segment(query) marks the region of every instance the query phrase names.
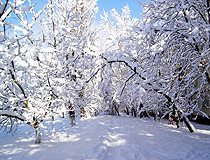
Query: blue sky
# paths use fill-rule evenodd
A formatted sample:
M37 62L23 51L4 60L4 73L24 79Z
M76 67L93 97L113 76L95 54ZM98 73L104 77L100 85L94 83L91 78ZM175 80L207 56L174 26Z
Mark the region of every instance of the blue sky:
M103 8L106 12L109 11L114 8L119 12L121 12L121 8L126 5L128 4L130 8L132 17L135 17L140 18L140 13L142 12L140 4L136 1L138 0L98 0L99 13L97 14L96 21L100 21L100 15L103 14ZM43 7L47 2L47 0L39 0L38 3L37 0L31 0L32 3L36 3L37 2L36 6L35 5L36 9L37 10Z
M106 12L109 11L114 8L119 12L121 12L121 8L127 5L128 4L130 8L131 12L131 15L134 17L140 18L140 13L142 12L140 4L136 1L138 0L100 0L98 1L99 13L98 13L99 15L103 14L103 8ZM97 21L99 20L99 16L97 16Z

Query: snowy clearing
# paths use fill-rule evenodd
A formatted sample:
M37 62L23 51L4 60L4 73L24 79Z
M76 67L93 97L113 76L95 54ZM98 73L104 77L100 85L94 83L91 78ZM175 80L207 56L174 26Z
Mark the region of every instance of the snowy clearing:
M82 119L77 118L77 125L73 127L69 127L69 119L64 120L58 119L55 124L56 130L56 135L51 137L50 121L45 123L45 128L41 127L42 137L42 144L34 144L35 134L33 129L26 125L21 125L14 136L4 133L0 133L0 160L10 159L21 160L68 160L167 160L191 160L196 159L209 160L210 154L210 126L194 124L198 131L195 133L190 133L187 128L176 129L175 126L168 125L166 121L162 120L161 123L156 122L150 119L144 119L122 116L119 117L115 116L100 116L92 118Z

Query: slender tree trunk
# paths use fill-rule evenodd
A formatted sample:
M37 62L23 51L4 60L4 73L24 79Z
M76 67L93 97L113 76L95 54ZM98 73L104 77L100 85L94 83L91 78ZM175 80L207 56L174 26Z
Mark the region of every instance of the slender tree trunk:
M120 116L119 109L116 105L114 108L115 108L115 112L116 111L118 116Z
M135 107L133 111L134 113L134 117L137 117L137 113Z
M65 118L65 114L66 113L62 112L62 118Z
M71 127L75 125L76 124L75 119L75 117L70 117L70 125Z
M125 109L126 114L129 115L129 110L127 106Z
M52 115L52 135L55 135L55 131L54 122L54 115Z
M71 127L75 125L76 125L75 118L75 111L74 107L70 107L69 115L70 121L70 125ZM81 112L83 111L82 109Z
M35 129L36 133L36 138L35 143L37 144L41 143L41 136L40 127L38 125Z
M178 129L179 127L180 129L181 124L180 126L180 118L182 113L179 111L175 111L175 121Z
M178 128L180 128L180 120L176 117L175 119L177 127Z

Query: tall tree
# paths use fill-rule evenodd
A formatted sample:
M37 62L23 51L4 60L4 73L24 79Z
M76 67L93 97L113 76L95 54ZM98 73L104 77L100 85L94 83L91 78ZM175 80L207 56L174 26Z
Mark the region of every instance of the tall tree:
M93 20L97 11L97 0L86 1L70 0L49 0L47 5L45 7L45 13L41 22L43 29L43 43L51 49L50 53L48 50L45 51L52 55L46 60L47 66L52 66L48 70L48 75L53 101L60 101L68 107L74 104L77 109L76 111L80 110L81 107L86 105L85 103L84 94L85 90L86 80L91 72L93 56L90 49L91 45L93 31L91 29L93 24Z
M36 19L38 18L41 13L41 11L37 13L33 10L35 4L31 4L30 1L22 1L16 0L12 1L6 0L3 4L1 0L0 18L1 28L1 39L0 44L1 48L0 52L1 62L0 60L1 83L0 100L1 98L0 115L0 122L1 128L5 126L5 130L11 132L15 124L17 124L18 120L24 121L32 126L37 130L37 122L34 118L34 108L38 109L37 105L33 105L33 99L34 93L39 82L35 77L32 71L30 70L34 70L34 66L37 62L34 59L35 54L33 44L33 35L32 28L35 24Z

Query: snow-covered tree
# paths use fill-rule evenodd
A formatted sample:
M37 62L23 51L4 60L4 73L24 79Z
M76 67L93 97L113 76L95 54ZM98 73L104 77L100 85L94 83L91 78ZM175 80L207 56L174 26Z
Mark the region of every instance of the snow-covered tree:
M153 1L143 4L144 9L144 13L139 26L139 30L141 30L141 37L139 41L141 41L140 45L145 46L141 50L142 64L144 64L144 70L148 71L147 74L147 79L149 80L149 84L153 84L154 93L157 91L164 94L160 94L155 101L162 101L163 105L166 99L160 97L165 94L170 97L168 107L168 112L173 112L173 116L177 117L177 113L178 111L182 112L182 116L190 115L194 113L206 115L199 106L199 103L203 102L207 99L209 99L209 85L210 87L209 66L209 22L209 1L186 0L163 0L161 1ZM155 99L151 99L151 103L153 103ZM205 104L207 108L209 104Z
M17 0L11 1L7 0L4 2L1 1L0 11L1 35L0 48L1 46L0 52L1 62L0 60L1 83L0 100L1 98L0 115L0 122L1 128L5 126L5 130L10 129L7 131L11 132L14 126L18 120L24 121L32 126L36 129L36 122L33 115L35 107L37 109L37 105L34 106L30 101L34 95L34 92L39 82L34 76L34 72L29 72L34 69L34 65L36 65L36 58L34 62L34 58L33 35L32 28L34 25L36 20L41 13L41 11L37 13L33 10L34 4L29 1L25 1Z
M136 55L135 46L137 41L135 42L136 38L136 34L133 34L132 30L132 26L136 25L137 19L135 18L131 18L130 14L130 10L128 6L122 7L122 13L120 14L114 9L109 12L111 13L104 13L104 16L102 18L101 24L99 28L100 32L99 37L100 35L100 41L94 44L99 48L100 53L100 57L104 63L102 63L101 68L102 76L101 81L99 84L99 90L101 90L101 96L104 97L104 101L106 105L108 110L112 112L120 112L117 110L123 111L126 107L124 106L131 106L131 101L125 95L125 89L128 85L127 86L127 82L133 78L136 78L135 72L129 68L128 63L133 65L131 67L137 67ZM131 109L132 107L128 108Z
M92 61L93 57L91 53L91 38L92 34L93 34L91 30L93 22L93 19L97 11L96 0L87 1L69 0L49 0L47 5L45 7L45 11L41 23L43 27L43 43L49 48L51 48L51 51L45 50L51 55L46 62L48 67L48 74L51 90L53 101L60 101L69 109L68 107L73 104L76 108L76 111L80 110L80 108L85 107L86 103L84 97L85 93L85 87L88 76L91 72L92 66ZM57 109L60 105L56 106Z
M41 143L40 136L40 124L46 116L51 115L53 120L53 113L58 111L60 106L68 105L70 103L79 104L84 101L81 95L85 86L91 78L92 68L91 62L93 58L91 42L92 31L90 29L96 12L97 12L96 1L69 1L65 0L57 1L49 0L49 3L45 6L44 15L45 19L39 19L41 25L43 26L42 31L42 37L34 38L33 33L31 29L38 17L43 12L35 13L30 2L20 1L15 1L11 3L7 1L1 5L1 23L2 27L1 32L2 36L1 47L1 96L2 102L0 110L1 118L1 126L12 126L14 121L18 119L27 123L35 128L37 132L37 143ZM9 17L10 15L20 20L16 24L12 24ZM33 18L29 19L32 14ZM30 17L26 15L31 14ZM82 98L81 102L78 101Z

